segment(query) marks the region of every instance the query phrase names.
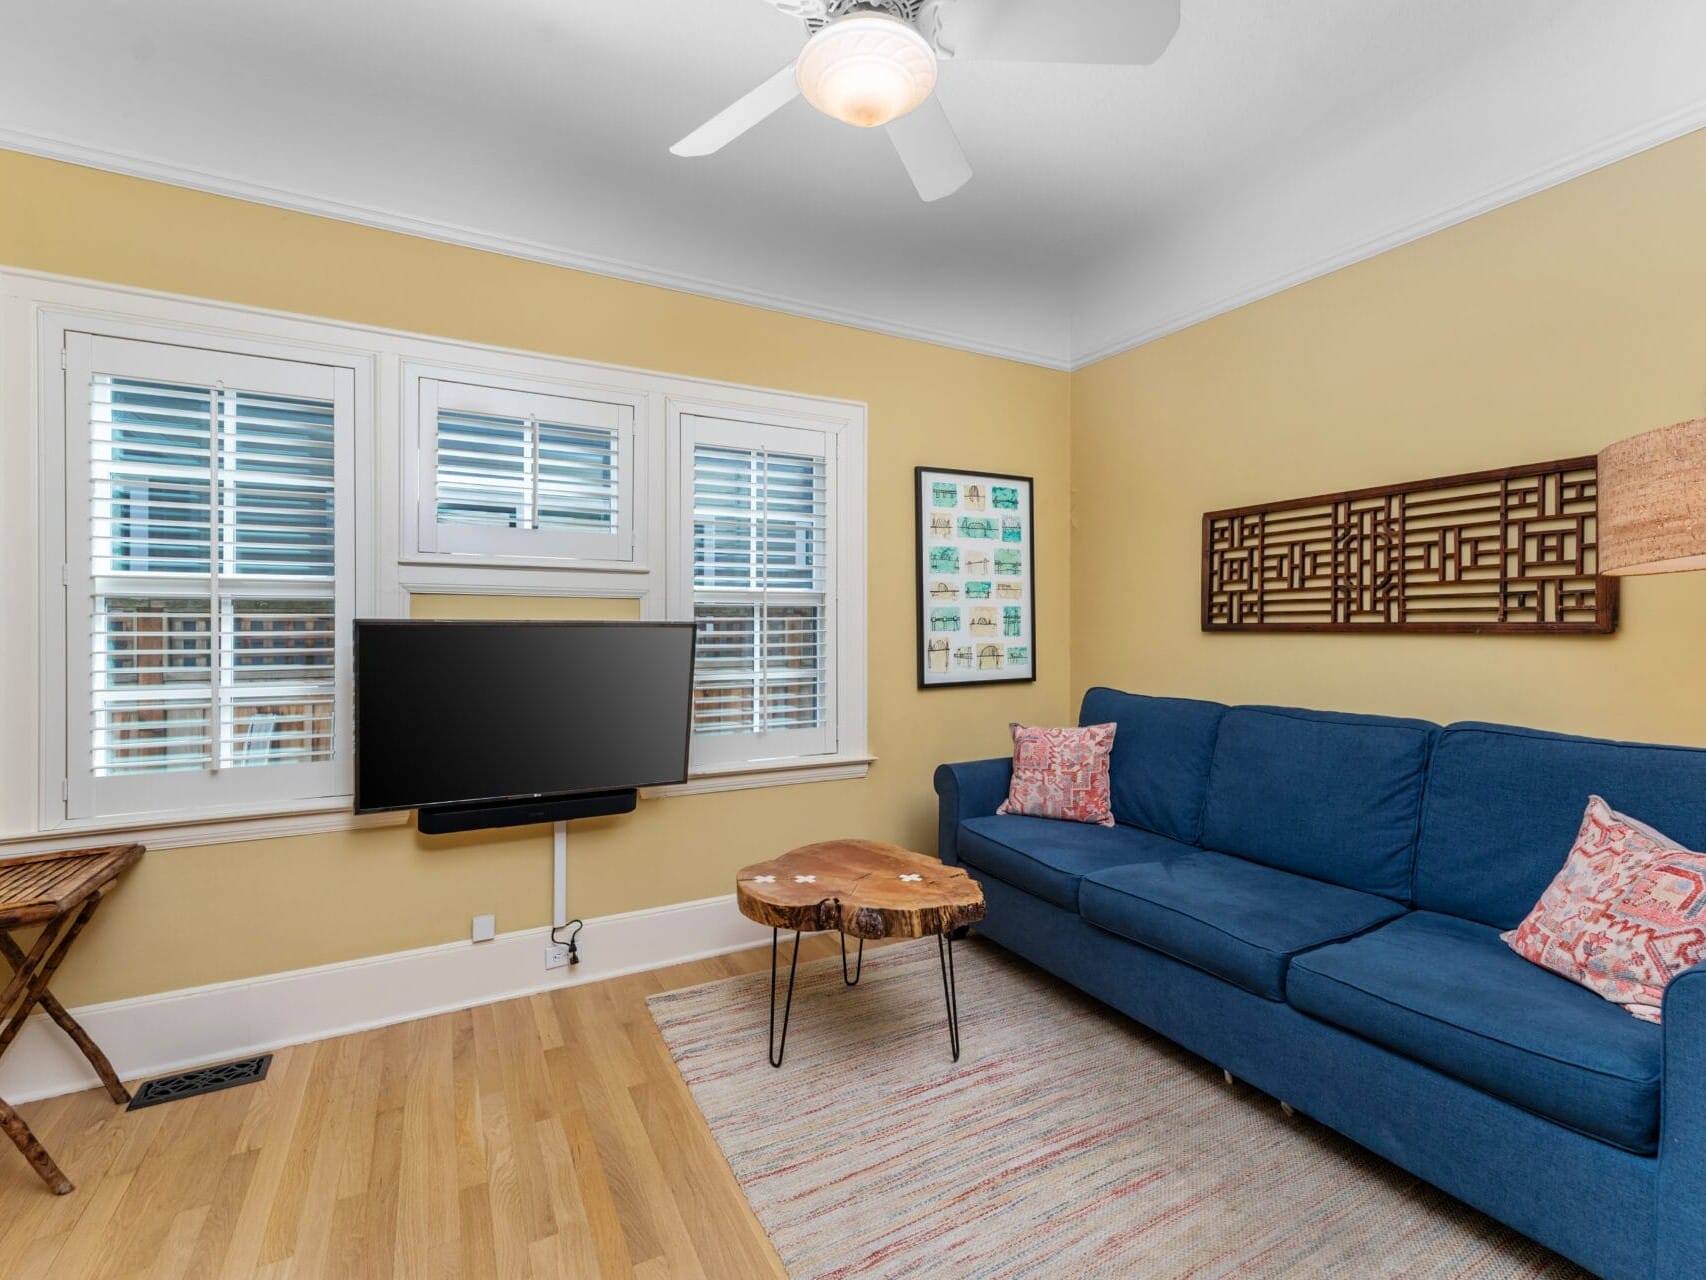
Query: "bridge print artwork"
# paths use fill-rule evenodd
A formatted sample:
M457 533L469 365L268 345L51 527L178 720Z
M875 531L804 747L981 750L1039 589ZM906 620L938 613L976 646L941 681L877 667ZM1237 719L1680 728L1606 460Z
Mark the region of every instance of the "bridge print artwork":
M1617 623L1617 580L1599 575L1597 551L1597 460L1592 456L1207 513L1203 519L1201 628L1208 632L1298 631L1568 634L1613 632Z
M916 470L918 610L918 681L921 688L999 682L1031 681L1036 678L1034 515L1032 478L922 466Z

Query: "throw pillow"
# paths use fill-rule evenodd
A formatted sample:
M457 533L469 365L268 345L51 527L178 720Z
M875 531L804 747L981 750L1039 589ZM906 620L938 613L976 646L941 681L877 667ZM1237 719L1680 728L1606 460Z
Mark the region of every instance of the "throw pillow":
M1049 728L1025 727L1016 723L1011 726L1015 748L1009 796L996 810L1001 814L1017 814L1112 826L1109 759L1117 725L1112 723L1073 728Z
M1706 854L1687 850L1662 834L1613 810L1598 796L1591 798L1574 846L1563 868L1529 915L1516 929L1501 936L1520 956L1585 986L1645 1022L1660 1022L1664 990L1672 978L1706 958Z

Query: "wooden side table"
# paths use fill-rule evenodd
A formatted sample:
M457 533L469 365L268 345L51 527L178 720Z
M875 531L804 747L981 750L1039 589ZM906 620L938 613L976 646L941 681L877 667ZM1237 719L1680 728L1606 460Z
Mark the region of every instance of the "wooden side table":
M957 1062L960 1055L957 990L951 953L954 936L986 915L982 888L961 869L894 845L868 840L838 840L803 846L772 860L744 868L737 874L737 901L744 916L773 928L772 949L769 1060L774 1068L782 1065L802 931L837 931L841 934L843 982L856 987L862 974L863 945L866 938L937 938L952 1057ZM795 937L779 1042L775 1033L779 937L781 929L794 930ZM849 934L860 939L856 968L849 977L845 942Z
M10 1047L29 1016L38 1005L68 1034L98 1073L114 1103L126 1104L131 1098L105 1055L47 987L73 944L119 876L141 857L145 847L136 843L88 850L0 860L0 953L12 970L12 978L0 994L0 1057ZM0 1098L0 1126L55 1194L68 1194L74 1187L15 1110ZM11 936L11 930L40 925L41 932L27 953Z

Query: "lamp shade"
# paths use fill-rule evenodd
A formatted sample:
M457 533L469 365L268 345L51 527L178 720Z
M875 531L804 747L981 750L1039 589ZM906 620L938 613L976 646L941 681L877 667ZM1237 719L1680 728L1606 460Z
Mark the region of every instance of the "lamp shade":
M1641 434L1608 447L1598 457L1598 555L1600 572L1618 576L1706 569L1706 417Z
M911 112L931 94L937 78L937 57L928 40L912 25L881 13L860 11L835 20L817 31L802 50L796 65L796 79L801 93L816 109L838 120L860 127L878 127Z

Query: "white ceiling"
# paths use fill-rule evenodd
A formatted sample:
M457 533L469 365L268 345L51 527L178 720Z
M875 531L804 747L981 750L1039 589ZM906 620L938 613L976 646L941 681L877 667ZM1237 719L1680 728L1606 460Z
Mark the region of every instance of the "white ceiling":
M1692 0L1185 0L1179 37L1156 66L1132 69L946 64L939 90L977 172L969 187L936 205L920 204L884 137L832 123L798 101L715 157L677 160L667 146L795 55L803 28L759 0L0 0L0 145L1063 367L1117 350L1706 124L1706 2Z

